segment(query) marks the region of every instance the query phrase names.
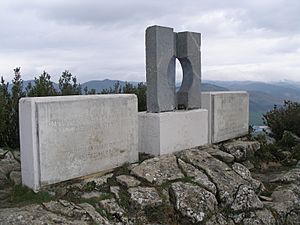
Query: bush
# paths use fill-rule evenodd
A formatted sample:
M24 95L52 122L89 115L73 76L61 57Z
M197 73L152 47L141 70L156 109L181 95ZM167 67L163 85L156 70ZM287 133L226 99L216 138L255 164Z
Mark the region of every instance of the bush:
M298 136L300 136L300 103L288 101L284 101L284 105L283 106L278 108L275 104L274 108L272 110L263 115L264 124L268 126L271 130L272 132L272 136L278 141L282 139L284 131L289 131L297 135Z

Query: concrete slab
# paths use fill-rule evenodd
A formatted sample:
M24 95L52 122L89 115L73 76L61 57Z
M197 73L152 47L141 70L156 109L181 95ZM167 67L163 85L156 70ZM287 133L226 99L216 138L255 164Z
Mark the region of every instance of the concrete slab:
M202 92L201 96L202 104L202 108L208 110L208 117L209 143L216 143L238 137L248 134L249 124L249 94L244 91L226 91L224 92Z
M160 155L167 154L186 149L207 144L208 142L208 111L203 109L196 109L198 110L179 111L159 113L150 113L142 112L138 113L139 135L139 151L153 155Z
M117 167L126 162L134 162L138 160L138 132L137 99L135 95L119 95L68 96L52 97L30 98L22 98L19 103L20 113L21 160L22 178L22 183L36 191L42 186L55 183Z

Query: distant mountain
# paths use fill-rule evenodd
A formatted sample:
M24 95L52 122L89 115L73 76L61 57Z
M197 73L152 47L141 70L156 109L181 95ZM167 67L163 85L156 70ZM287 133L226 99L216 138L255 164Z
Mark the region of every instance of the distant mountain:
M209 83L201 83L201 91L228 91L229 89L213 84Z
M294 85L291 84L286 82L270 83L259 82L245 81L209 81L209 84L210 83L221 86L227 88L231 90L237 90L256 91L263 92L270 95L282 100L287 99L295 101L299 101L300 99L300 84L298 88L297 85L298 85L295 81Z
M201 91L228 91L229 89L223 87L208 83L201 83ZM180 83L176 83L176 90L178 91L180 87L181 84Z
M113 88L116 83L119 82L119 83L122 88L124 86L126 82L124 81L116 80L112 80L107 79L103 80L94 80L86 82L81 84L82 88L82 91L86 86L89 90L94 89L95 89L97 93L99 93L104 89L106 89ZM136 85L140 82L134 82L130 81L129 83L134 84L132 85Z

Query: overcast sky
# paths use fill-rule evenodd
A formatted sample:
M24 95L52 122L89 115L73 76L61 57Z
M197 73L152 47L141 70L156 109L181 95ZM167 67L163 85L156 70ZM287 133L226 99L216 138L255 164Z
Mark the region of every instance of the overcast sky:
M123 0L117 1L83 0L0 0L0 74L7 80L12 79L14 67L20 66L24 80L31 79L46 70L56 82L62 71L68 70L78 78L80 82L97 79L115 79L141 81L145 81L145 57L144 34L146 27L155 24L174 28L176 32L183 31L193 31L202 33L202 79L209 80L245 80L268 81L289 80L300 81L300 0L189 0ZM179 74L176 79L181 79Z

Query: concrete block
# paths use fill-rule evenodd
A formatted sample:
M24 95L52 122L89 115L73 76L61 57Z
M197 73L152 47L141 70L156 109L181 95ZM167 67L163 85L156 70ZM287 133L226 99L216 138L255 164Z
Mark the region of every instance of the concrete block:
M228 91L226 92L202 92L201 96L202 102L202 108L208 110L208 119L209 139L209 143L216 143L238 137L248 134L249 122L249 93L242 91Z
M181 111L158 113L151 113L141 112L138 114L139 134L139 151L153 155L160 155L167 154L186 149L207 144L208 142L208 111L203 109L199 109L195 110Z
M201 42L201 34L192 32L178 32L177 35L176 45L177 47L177 55L176 55L180 62L183 70L183 79L182 84L177 94L177 98L178 108L182 107L188 109L195 109L201 107L201 93L200 89L201 79L201 54L200 50Z
M20 114L21 161L22 179L22 183L36 191L42 186L67 180L114 168L120 166L126 162L134 162L138 160L138 132L137 99L135 95L123 95L118 95L69 96L51 97L29 98L22 98L19 104Z
M176 108L175 81L175 35L172 28L157 26L153 26L146 29L146 71L147 93L147 108L148 112L158 112L171 111Z

